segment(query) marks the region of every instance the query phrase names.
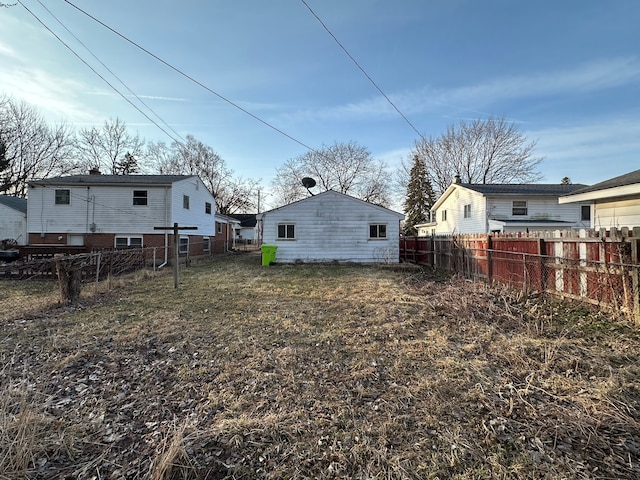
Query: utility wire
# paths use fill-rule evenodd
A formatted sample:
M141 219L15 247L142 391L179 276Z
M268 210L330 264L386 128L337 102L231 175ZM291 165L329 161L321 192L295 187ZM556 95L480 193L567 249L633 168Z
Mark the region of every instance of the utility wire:
M82 62L89 68L99 77L112 89L146 118L155 125L169 137L173 139L176 143L180 144L181 142L176 139L163 128L116 88L103 76L87 62L54 32L33 12L20 0L16 1L21 5L47 30Z
M120 78L103 62L98 58L88 46L84 43L54 14L39 0L37 0L38 3L81 45L115 78L124 86L127 91L132 95L153 114L154 114L156 118L176 135L184 144L187 141L174 129L165 121L145 102Z
M412 123L400 110L384 92L379 86L350 53L342 43L336 37L322 20L308 4L305 0L300 0L309 11L316 19L321 24L324 29L333 39L349 58L370 82L387 101L421 139L423 136Z
M315 149L309 146L280 129L247 110L236 103L213 90L196 79L140 45L106 24L89 13L74 4L68 0L63 0L68 4L102 26L129 43L189 80L225 102L268 127L307 149L314 152L318 153Z

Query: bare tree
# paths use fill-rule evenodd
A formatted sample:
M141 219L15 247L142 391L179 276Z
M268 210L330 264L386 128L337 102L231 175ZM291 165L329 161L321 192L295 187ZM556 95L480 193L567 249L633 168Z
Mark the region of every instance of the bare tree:
M128 131L125 122L117 118L105 121L101 129L95 127L80 130L77 143L77 150L80 163L86 170L94 168L116 175L121 174L136 173L139 169L136 159L143 155L144 142L137 133L133 135Z
M372 203L384 206L388 205L390 201L390 188L387 169L385 163L374 159L368 149L353 142L347 143L335 143L329 146L324 146L319 150L310 151L300 156L291 159L278 169L272 184L272 190L276 204L284 205L308 196L306 189L301 183L302 178L310 177L316 180L318 188L322 191L332 190L353 196Z
M160 142L150 144L147 150L147 156L154 164L157 171L162 174L191 174L199 176L215 198L217 211L223 214L230 214L251 211L255 206L253 195L259 185L259 180L247 179L234 176L233 170L229 169L224 159L219 156L213 149L191 135L187 135L185 143L174 142L169 146Z
M435 188L440 193L444 192L455 176L459 175L463 183L528 183L539 181L542 175L536 170L543 158L532 156L536 141L528 142L524 134L512 123L507 122L504 118L491 118L484 120L475 120L469 123L462 121L456 126L450 126L445 134L437 138L421 139L415 142L412 155L417 155L424 161Z
M20 102L8 97L1 97L0 102L0 148L1 152L0 185L0 192L21 197L26 197L29 181L69 173L76 167L70 160L73 142L73 136L68 127L63 124L50 127L36 110L24 102Z

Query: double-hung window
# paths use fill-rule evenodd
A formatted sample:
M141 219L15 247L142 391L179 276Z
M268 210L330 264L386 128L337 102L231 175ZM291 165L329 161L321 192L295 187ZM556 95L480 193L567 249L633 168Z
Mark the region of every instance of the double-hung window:
M207 214L211 214L212 210L212 206L210 202L205 202L205 213Z
M183 195L183 208L185 209L189 209L189 196L187 195Z
M56 189L55 192L55 204L58 205L69 205L70 203L70 190L68 189Z
M512 215L515 216L527 216L528 214L528 210L527 201L525 200L514 200L512 203Z
M464 207L464 218L471 218L471 204L465 204Z
M590 221L591 219L591 206L589 205L582 205L581 208L581 221Z
M291 240L295 239L295 224L282 224L278 224L277 237L280 240Z
M139 205L144 206L148 205L148 194L147 190L134 190L133 193L133 205Z

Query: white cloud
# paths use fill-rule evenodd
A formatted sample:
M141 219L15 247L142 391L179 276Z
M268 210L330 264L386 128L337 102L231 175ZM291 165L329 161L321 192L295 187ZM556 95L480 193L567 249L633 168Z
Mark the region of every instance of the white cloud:
M501 77L482 83L449 89L427 86L417 90L388 94L392 102L405 114L410 116L444 107L485 115L480 110L498 102L519 99L528 99L548 96L581 94L623 86L640 81L640 60L635 56L596 61L561 70ZM280 119L291 122L323 120L337 120L341 121L357 119L389 117L397 114L387 100L380 95L349 104L316 109L305 109L281 115Z

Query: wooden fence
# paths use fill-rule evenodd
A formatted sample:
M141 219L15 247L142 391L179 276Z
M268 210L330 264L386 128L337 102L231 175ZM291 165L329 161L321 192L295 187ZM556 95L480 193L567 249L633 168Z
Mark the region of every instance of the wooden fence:
M403 237L400 241L400 255L402 261L425 265L473 278L517 288L528 293L548 293L600 305L604 305L631 313L636 321L640 323L640 227L630 229L592 230L507 234L479 234L424 237Z

